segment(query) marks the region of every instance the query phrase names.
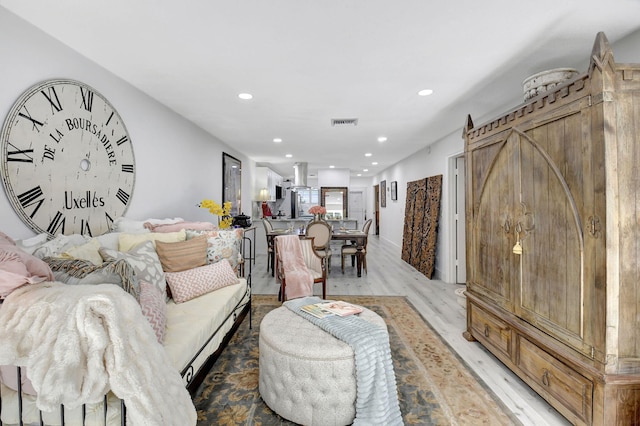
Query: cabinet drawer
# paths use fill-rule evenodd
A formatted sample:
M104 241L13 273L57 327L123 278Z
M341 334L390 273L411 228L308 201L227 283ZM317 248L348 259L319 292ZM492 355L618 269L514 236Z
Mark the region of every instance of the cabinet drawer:
M488 312L484 311L475 304L470 304L471 314L471 326L474 332L474 337L481 341L486 345L490 345L502 353L509 358L511 357L511 329L508 324Z
M593 383L576 371L562 363L551 355L523 337L518 335L517 364L520 369L553 398L565 407L579 419L587 424L591 424L592 411Z

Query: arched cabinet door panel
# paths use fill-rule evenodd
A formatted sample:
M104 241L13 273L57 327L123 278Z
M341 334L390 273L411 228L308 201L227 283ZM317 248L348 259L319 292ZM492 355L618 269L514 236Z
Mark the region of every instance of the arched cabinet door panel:
M520 227L520 238L522 247L520 279L518 283L519 302L516 309L518 315L547 332L552 332L581 351L584 334L584 271L584 245L581 220L574 197L564 176L568 169L555 161L563 158L553 158L543 147L544 142L522 135L519 145L520 153L519 169L521 190L519 211L516 220ZM551 141L552 146L561 141Z
M474 241L470 255L472 259L471 283L475 291L489 297L503 308L514 311L519 316L545 332L551 332L564 342L583 352L589 351L591 346L584 344L584 296L585 292L584 261L584 244L581 217L571 187L562 173L575 174L564 163L562 153L549 153L546 149L559 143L552 132L536 130L527 134L514 129L474 152L474 160L483 163L484 176L475 176L481 183L474 204L472 235ZM544 135L543 140L535 140L529 135Z
M470 256L471 271L469 280L474 290L488 297L506 309L513 310L515 301L514 292L519 259L512 254L512 248L515 242L514 235L514 207L517 203L517 181L514 168L517 158L516 145L500 138L493 143L473 152L473 164L483 164L476 170L486 173L474 176L475 183L478 184L477 199L473 200L474 212L471 238L474 242Z

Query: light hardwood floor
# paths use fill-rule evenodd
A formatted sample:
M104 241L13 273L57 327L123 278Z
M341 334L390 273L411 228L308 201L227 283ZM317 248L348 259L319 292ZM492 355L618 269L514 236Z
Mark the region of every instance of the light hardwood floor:
M400 248L385 243L375 236L370 236L367 257L368 273L363 272L362 277L358 279L355 270L347 259L345 263L345 273L341 274L340 261L340 244L332 243L332 263L327 285L327 298L342 295L374 295L405 296L476 375L480 380L484 382L523 425L569 425L567 421L491 354L476 342L469 342L462 337L466 324L466 309L460 304L454 291L464 286L429 279L401 260ZM265 253L257 253L255 263L252 267L252 290L254 294L277 294L279 288L271 274L267 272L267 259ZM315 285L315 294L321 296L320 285Z

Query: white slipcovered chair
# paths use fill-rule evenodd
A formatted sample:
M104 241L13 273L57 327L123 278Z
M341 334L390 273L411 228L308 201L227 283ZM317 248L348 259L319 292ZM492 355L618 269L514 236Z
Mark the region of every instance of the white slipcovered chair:
M320 220L315 220L308 223L306 229L306 236L314 239L314 247L319 256L323 257L325 260L327 270L330 271L331 261L331 254L332 254L330 245L332 236L332 230L330 225L326 221Z

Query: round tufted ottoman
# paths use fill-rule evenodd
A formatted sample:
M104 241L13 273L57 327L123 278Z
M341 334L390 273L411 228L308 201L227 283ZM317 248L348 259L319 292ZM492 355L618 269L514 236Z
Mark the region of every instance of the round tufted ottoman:
M341 425L351 424L355 417L356 385L354 354L351 347L285 307L280 307L266 314L260 325L259 342L259 391L262 398L271 409L285 419L308 426ZM386 327L384 320L371 310L365 309L359 316L368 321Z

